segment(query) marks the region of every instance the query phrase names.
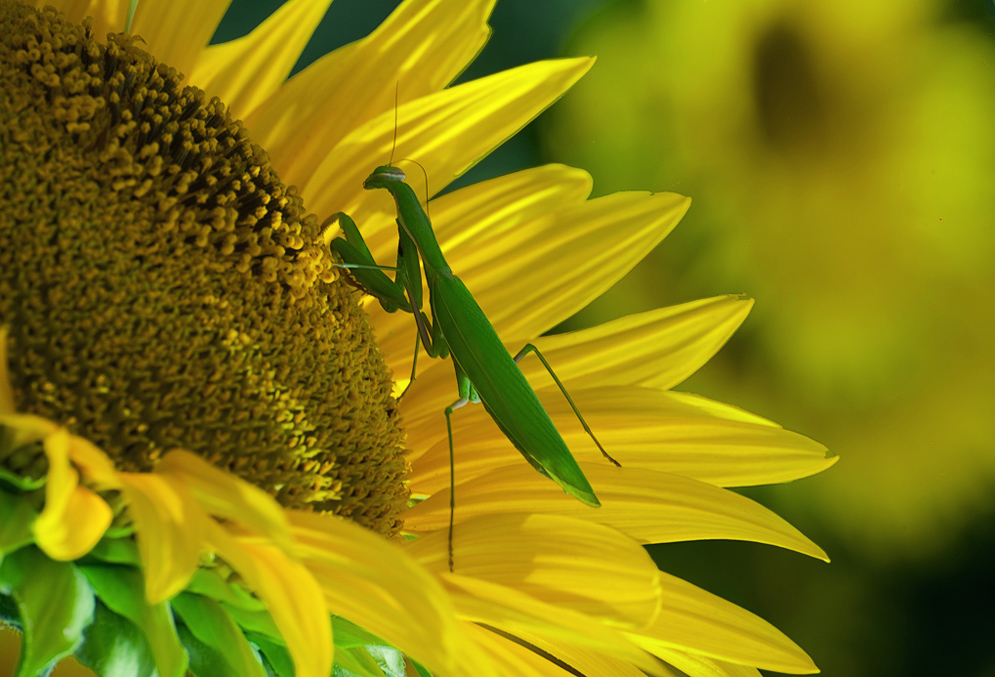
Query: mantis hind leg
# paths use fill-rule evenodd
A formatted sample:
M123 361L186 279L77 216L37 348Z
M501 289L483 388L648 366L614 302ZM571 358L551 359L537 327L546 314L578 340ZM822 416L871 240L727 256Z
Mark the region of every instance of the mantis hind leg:
M450 466L450 513L448 533L448 561L449 571L453 572L454 568L453 551L453 536L455 504L455 475L453 437L451 421L451 417L454 411L468 404L472 400L462 395L459 399L445 409L445 413L449 446Z
M605 458L618 467L622 465L610 455L604 448L591 429L568 393L566 389L550 365L537 347L530 343L524 346L513 358L517 364L527 355L531 352L536 355L554 381L573 411L585 431L594 442Z

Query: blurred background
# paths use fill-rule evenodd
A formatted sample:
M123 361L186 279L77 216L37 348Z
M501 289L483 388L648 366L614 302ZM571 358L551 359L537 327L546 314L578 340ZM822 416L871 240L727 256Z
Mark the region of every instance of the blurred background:
M791 484L743 491L786 518L831 553L831 566L767 546L712 542L657 546L651 551L661 567L765 617L807 650L827 677L995 677L995 454L995 41L995 7L987 0L499 0L491 22L495 35L463 81L546 57L598 55L594 69L554 108L459 181L464 184L548 161L582 166L595 177L595 196L620 190L676 191L694 198L690 213L659 249L624 281L557 331L590 326L621 315L723 293L745 293L757 300L754 311L726 348L680 388L745 408L822 442L843 458L829 472ZM336 0L299 66L367 33L399 3L392 0ZM281 4L280 0L236 0L216 41L241 35Z

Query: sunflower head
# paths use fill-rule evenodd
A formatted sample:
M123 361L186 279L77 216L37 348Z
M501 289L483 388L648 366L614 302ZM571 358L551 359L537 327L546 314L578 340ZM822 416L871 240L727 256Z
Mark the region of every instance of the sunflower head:
M121 471L152 471L163 451L183 446L269 492L285 506L336 512L384 534L396 533L407 497L402 443L390 381L367 323L347 288L336 282L330 255L295 189L282 185L263 152L229 116L223 103L180 83L180 75L144 52L130 35L110 35L105 45L91 37L89 23L74 26L50 8L40 12L15 2L0 2L0 176L0 323L9 326L10 376L18 409L59 422L105 449ZM45 459L0 458L10 471Z

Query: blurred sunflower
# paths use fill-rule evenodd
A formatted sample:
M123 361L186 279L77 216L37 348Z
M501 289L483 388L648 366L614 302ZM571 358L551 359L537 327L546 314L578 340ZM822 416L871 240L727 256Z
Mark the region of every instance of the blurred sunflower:
M984 522L995 470L995 388L995 321L976 309L995 307L995 229L989 227L994 177L995 47L990 30L955 18L972 3L920 0L724 1L675 0L664 3L619 2L578 31L570 49L599 54L599 68L558 108L549 128L555 154L594 170L601 186L672 185L702 197L680 239L648 257L641 281L636 274L605 305L642 298L642 305L666 302L659 289L748 288L766 301L739 344L750 357L716 363L694 386L713 395L742 394L745 405L779 412L855 460L803 491L780 493L796 509L809 509L864 556L893 562L906 557L944 557L960 530L952 527L975 515Z
M825 559L822 551L776 515L722 487L792 480L831 466L823 446L733 407L669 390L711 357L745 317L751 302L725 296L637 315L577 333L536 340L623 468L608 467L541 373L526 372L603 501L601 510L587 509L531 470L480 408L457 415L455 574L447 568L448 450L442 410L455 396L446 363L426 365L399 406L387 370L407 374L414 332L410 318L386 315L369 305L370 325L350 288L340 283L316 218L342 210L355 217L379 261L390 255L393 217L389 197L362 191L362 178L390 152L397 108L396 155L420 159L434 188L443 186L552 103L589 68L590 58L540 62L447 89L485 42L491 2L407 1L370 36L336 51L286 80L328 3L290 0L245 38L206 48L227 2L147 2L59 2L41 11L14 0L0 0L0 143L3 177L0 217L0 533L0 614L25 634L18 675L35 675L69 654L100 675L328 675L355 675L560 674L746 675L759 667L798 673L816 671L809 658L777 630L743 610L656 569L640 544L719 537L770 543ZM588 201L590 178L578 170L551 165L478 184L432 201L433 221L447 254L509 345L533 339L607 289L677 224L689 201L675 194L626 193Z

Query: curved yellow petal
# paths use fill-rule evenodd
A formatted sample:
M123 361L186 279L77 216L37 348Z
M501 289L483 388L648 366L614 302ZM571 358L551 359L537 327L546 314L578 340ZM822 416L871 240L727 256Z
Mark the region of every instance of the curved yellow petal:
M523 462L493 470L457 487L457 508L453 518L459 523L483 515L535 513L562 515L610 526L641 543L661 543L711 539L742 540L776 545L827 561L825 552L788 523L766 508L734 492L681 476L638 468L617 468L607 463L581 463L602 504L601 508L594 510L564 493L561 488ZM404 515L405 530L415 534L447 529L449 517L449 490L443 489L406 511Z
M167 453L156 468L156 473L172 478L175 483L187 487L192 491L203 510L208 514L238 523L251 530L272 539L282 547L290 547L290 526L284 510L269 494L231 474L218 469L200 457L185 450L175 449Z
M396 112L396 147L394 157L415 159L425 167L432 191L439 191L554 102L588 70L593 62L589 57L532 63L440 91L400 105ZM384 191L364 191L361 184L371 171L370 158L382 157L384 164L390 158L395 136L395 111L390 109L355 129L333 149L329 149L322 162L307 175L301 189L310 209L320 217L339 211L348 213L364 228L371 214L394 213L393 201ZM424 184L412 179L411 184L420 193Z
M83 476L87 481L101 490L120 488L121 482L112 460L98 447L84 438L71 435L68 442L68 453L74 464L78 466Z
M561 641L550 641L532 634L522 632L514 639L491 628L471 625L469 632L474 642L488 654L492 662L499 667L502 674L518 677L549 677L567 674L582 675L586 677L644 677L648 674L654 677L682 677L661 663L653 671L639 668L629 662L598 651ZM516 639L531 644L529 649Z
M192 491L181 482L167 476L149 473L120 473L122 493L128 504L128 510L136 528L136 537L144 571L147 601L153 604L168 600L184 589L199 564L201 554L205 549L205 538L208 519L201 509Z
M205 50L221 19L227 10L231 0L198 0L194 2L177 2L153 0L143 0L137 4L130 32L143 38L147 44L145 48L160 62L175 68L181 74L190 75L201 53Z
M804 651L782 633L765 621L745 610L725 600L676 577L661 572L661 582L663 589L663 606L653 626L645 630L627 633L632 640L651 653L660 648L697 653L724 661L793 674L807 674L819 671Z
M440 674L477 674L486 664L466 646L452 607L445 592L433 577L395 545L353 523L335 517L293 511L290 515L295 543L295 552L313 574L323 590L323 597L332 612L361 626Z
M326 55L295 76L245 120L256 142L267 148L273 164L286 184L303 185L314 170L350 131L394 107L395 84L399 102L404 103L440 90L451 82L481 49L490 32L486 22L495 0L430 0L403 3L369 36ZM307 131L307 139L302 139L302 129ZM359 191L362 184L356 184L352 190Z
M599 651L595 651L586 646L559 640L551 640L526 632L519 632L516 638L526 641L534 647L568 666L586 677L644 677L648 674L658 677L684 677L662 662L656 663L653 670L647 670L647 666L637 667L629 662Z
M611 528L568 517L536 514L498 514L475 517L458 523L453 532L453 553L456 571L460 574L518 590L548 604L571 609L622 627L642 627L652 622L659 607L656 566L644 549L633 540ZM426 566L438 572L448 571L448 529L441 529L405 544L405 549Z
M277 9L265 20L244 37L221 44L210 46L199 56L189 78L190 83L221 99L230 109L233 117L244 120L249 114L283 85L332 0L289 0Z
M788 481L820 472L838 461L838 456L828 456L825 446L747 412L694 395L639 387L603 387L592 390L571 388L572 398L606 449L625 466L638 467L681 475L721 486L743 486ZM443 409L454 397L452 391L436 399L434 408L419 402L420 415L405 408L406 428L412 445L410 487L418 495L429 495L449 486L449 449ZM522 462L522 457L493 422L482 406L468 406L457 411L452 418L457 482L463 482L497 468ZM602 457L557 389L548 387L537 393L576 459L597 464ZM453 381L451 368L438 372L433 367L424 380Z
M634 643L619 629L568 608L562 608L536 599L518 590L480 579L446 572L440 577L456 607L458 615L465 620L490 626L511 634L540 637L549 641L561 641L575 644L619 658L651 673L658 662Z
M653 653L660 658L681 671L689 677L763 677L756 668L717 660L705 656L674 650L669 650L663 647L654 647Z
M110 525L113 516L110 507L96 493L85 487L79 485L79 475L70 463L69 452L69 432L62 427L44 438L43 445L49 465L45 488L45 503L41 513L32 526L37 545L53 559L65 561L77 559L91 550Z
M582 381L588 388L603 385L638 385L666 389L676 386L710 360L739 327L752 308L753 300L731 295L725 295L663 308L625 317L590 328L570 333L538 338L534 342L555 368L559 377L566 383L571 380ZM526 362L521 367L532 383L546 373L541 365Z
M208 538L212 549L239 573L253 591L265 604L275 624L279 628L293 660L297 677L326 677L331 674L333 659L332 629L330 617L322 596L322 591L312 574L302 563L292 558L279 548L257 542L254 537L240 538L211 520L208 524Z

